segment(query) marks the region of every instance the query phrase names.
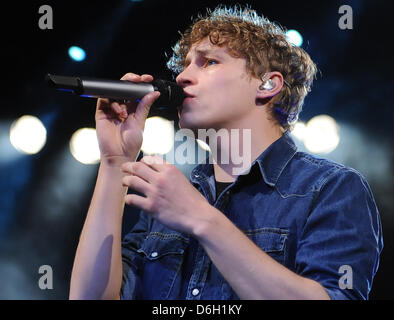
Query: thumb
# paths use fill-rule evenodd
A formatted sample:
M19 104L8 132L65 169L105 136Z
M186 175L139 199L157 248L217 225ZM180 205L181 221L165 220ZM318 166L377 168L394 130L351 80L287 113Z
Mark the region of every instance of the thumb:
M151 107L153 103L157 100L160 95L160 91L154 91L144 96L141 100L137 106L135 114L135 117L138 122L144 123L149 113Z

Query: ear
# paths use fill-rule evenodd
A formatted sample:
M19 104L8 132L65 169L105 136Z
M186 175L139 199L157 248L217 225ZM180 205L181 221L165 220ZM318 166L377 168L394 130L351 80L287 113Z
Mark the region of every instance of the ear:
M262 101L260 100L266 101L278 94L281 90L283 86L284 82L282 74L280 72L274 71L275 72L270 72L265 74L264 78L260 81L259 86L257 89L256 97L256 101ZM271 80L272 88L270 89L266 89L262 87L266 81L268 81Z

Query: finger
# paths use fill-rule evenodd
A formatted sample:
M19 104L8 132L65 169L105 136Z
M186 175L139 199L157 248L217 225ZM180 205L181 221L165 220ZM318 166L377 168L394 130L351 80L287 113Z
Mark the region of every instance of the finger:
M111 110L113 114L120 118L124 120L128 117L129 113L134 113L136 109L137 103L129 100L121 100L109 99L109 104L107 105L107 109Z
M138 105L136 110L135 115L136 120L144 124L146 119L149 114L150 109L153 103L158 99L160 95L160 91L153 91L143 97Z
M140 82L141 80L141 76L137 74L133 73L126 73L126 74L122 76L121 80L133 81L134 82Z
M153 77L153 76L148 74L144 74L142 75L141 76L141 80L145 82L152 82L154 78Z
M144 156L140 161L156 171L160 172L161 171L163 170L164 166L164 164L168 164L167 163L164 159L160 157L155 155L151 156L147 155L148 156Z
M119 110L118 107L120 106L113 105L111 104L115 101L110 99L104 98L99 98L97 102L96 111L96 116L100 117L100 120L103 116L104 117L108 119L117 119L121 121L123 120L122 117L123 116L119 114Z
M122 111L120 104L118 101L113 101L110 106L112 110L113 111L118 114L119 113Z
M151 168L145 164L140 162L127 162L121 165L121 170L126 173L130 174L135 175L149 183L155 180L155 171Z
M151 208L150 202L151 201L146 198L135 194L127 194L125 197L125 201L128 205L137 207L145 211L151 211L152 206Z
M119 117L120 116L124 118L127 118L128 114L128 109L127 111L128 107L126 101L115 101L118 103L119 107L117 109Z
M111 100L107 98L98 98L97 101L97 106L100 106L109 105L112 100Z
M106 98L98 98L97 100L96 107L96 111L105 111L109 109L110 109L110 100Z
M150 187L149 183L139 177L135 175L127 175L122 178L122 185L126 187L128 187L134 190L145 195L149 194L150 188Z
M111 101L110 108L111 110L117 117L125 119L128 116L127 111L127 106L124 104L122 104L117 101L113 101L112 103Z

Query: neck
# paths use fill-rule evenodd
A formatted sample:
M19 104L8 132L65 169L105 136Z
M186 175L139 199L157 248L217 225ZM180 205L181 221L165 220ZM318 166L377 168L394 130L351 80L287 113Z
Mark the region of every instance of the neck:
M216 181L223 182L233 182L237 176L243 173L247 173L250 168L252 162L274 142L282 136L284 132L282 128L274 124L270 120L265 123L259 123L259 126L253 126L252 128L232 129L223 129L218 131L217 146L210 142L211 151L214 168L214 173ZM226 141L226 136L229 139Z

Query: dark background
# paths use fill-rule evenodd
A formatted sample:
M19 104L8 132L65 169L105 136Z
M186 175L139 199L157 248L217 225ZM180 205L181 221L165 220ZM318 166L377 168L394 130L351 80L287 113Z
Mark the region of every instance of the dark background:
M204 13L206 7L214 8L218 4L249 4L261 14L289 29L297 29L304 37L303 48L307 50L321 71L305 104L300 119L306 121L317 114L328 114L338 120L343 138L338 149L327 157L357 169L366 177L372 189L382 218L385 246L371 293L370 299L393 299L393 230L394 226L393 167L393 63L391 47L394 39L392 27L392 9L386 1L200 1L160 0L72 1L28 1L2 5L1 32L1 65L2 87L0 116L0 299L67 299L74 255L95 182L97 165L83 166L70 156L68 146L72 133L81 127L94 127L95 101L49 90L44 83L45 73L88 76L118 79L126 72L149 73L161 78L171 79L171 74L164 66L178 37L178 30L183 31L200 12ZM32 156L20 155L9 149L8 134L11 123L23 114L31 114L40 118L48 129L47 143L40 153ZM38 8L45 4L52 6L54 19L54 30L40 30ZM54 277L52 290L40 290L38 286L40 265L52 265ZM338 9L345 3L353 8L353 30L340 30ZM67 50L74 44L86 49L87 57L83 62L75 62L68 57ZM136 218L136 211L127 207L125 214L124 233L131 227Z

